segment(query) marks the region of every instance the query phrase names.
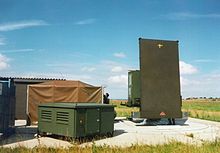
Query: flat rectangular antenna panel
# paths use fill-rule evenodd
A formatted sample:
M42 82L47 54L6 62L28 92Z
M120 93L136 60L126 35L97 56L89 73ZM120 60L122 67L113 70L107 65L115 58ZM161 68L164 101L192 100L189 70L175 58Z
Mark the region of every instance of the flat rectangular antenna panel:
M146 118L178 118L182 117L181 108L180 82L179 69L178 41L153 40L149 39L143 39L139 38L140 60L140 70L141 76L140 74L141 82L141 117Z

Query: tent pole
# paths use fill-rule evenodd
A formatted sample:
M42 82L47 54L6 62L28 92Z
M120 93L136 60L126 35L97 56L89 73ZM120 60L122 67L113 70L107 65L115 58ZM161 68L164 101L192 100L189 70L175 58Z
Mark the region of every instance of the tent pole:
M101 86L102 90L102 97L101 102L103 105L103 100L104 96L103 98L104 94L104 88L105 87Z

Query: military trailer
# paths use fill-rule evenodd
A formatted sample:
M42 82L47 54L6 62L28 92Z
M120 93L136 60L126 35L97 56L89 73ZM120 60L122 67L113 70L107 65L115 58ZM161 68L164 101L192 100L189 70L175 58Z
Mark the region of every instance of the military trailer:
M44 135L47 133L73 138L78 138L90 136L103 135L108 135L112 136L114 129L114 106L109 104L86 103L45 103L38 106L38 132L40 135Z
M127 106L131 107L134 106L140 106L140 71L138 70L133 70L128 72L128 99Z
M140 85L141 93L141 102L140 117L150 119L169 118L181 118L182 116L181 108L182 104L181 102L180 87L179 64L178 45L178 41L159 40L145 39L139 38L140 62L140 73L141 87Z
M14 132L15 114L15 88L13 84L12 85L10 81L1 81L0 84L0 139L13 133Z

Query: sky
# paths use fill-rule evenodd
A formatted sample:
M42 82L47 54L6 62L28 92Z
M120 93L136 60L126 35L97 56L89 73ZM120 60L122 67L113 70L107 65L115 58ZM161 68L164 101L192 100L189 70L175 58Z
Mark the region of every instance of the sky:
M132 70L139 69L139 52L138 37L153 39L179 40L180 75L181 85L181 95L184 97L220 97L220 11L220 0L214 0L128 0L36 0L0 0L0 76L57 78L83 81L93 85L105 87L105 92L110 92L110 98L117 99L123 99L127 98L127 76L128 70Z

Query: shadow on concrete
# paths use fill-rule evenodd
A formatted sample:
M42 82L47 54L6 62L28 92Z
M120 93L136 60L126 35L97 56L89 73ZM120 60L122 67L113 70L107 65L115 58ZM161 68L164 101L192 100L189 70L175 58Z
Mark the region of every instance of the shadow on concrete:
M124 133L128 133L123 130L115 130L113 136L114 138L114 136L118 136Z
M188 116L187 118L184 118L176 119L175 123L176 121L176 125L187 126L189 125L185 123L187 122L186 121L188 120Z
M135 125L137 126L150 126L165 125L169 125L173 126L173 124L170 124L168 119L167 118L164 118L160 119L145 119L141 122L140 122L132 121L138 124ZM175 119L175 123L174 125L187 126L189 125L184 123L189 119L187 118L177 118L179 119Z
M32 139L34 139L34 136L37 132L37 127L27 126L18 126L15 128L15 132L14 134L9 136L10 137L6 137L0 141L0 145L4 145L9 144L20 142Z
M110 134L106 134L94 136L89 136L78 138L74 138L68 137L57 135L52 134L46 135L44 136L47 137L53 138L55 139L67 141L76 143L81 144L89 142L91 142L104 139L117 136L128 132L126 132L123 130L114 130L114 131L113 135L109 133Z
M114 119L114 123L125 122L123 121L127 119Z

